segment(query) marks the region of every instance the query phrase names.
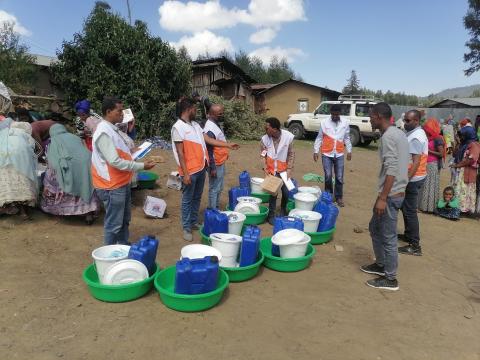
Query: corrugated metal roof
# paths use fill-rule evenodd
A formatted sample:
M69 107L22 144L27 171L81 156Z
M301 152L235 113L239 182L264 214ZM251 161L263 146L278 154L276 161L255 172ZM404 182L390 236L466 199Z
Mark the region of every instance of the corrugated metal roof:
M295 82L302 85L313 87L320 90L325 92L329 92L333 94L339 95L342 93L341 92L311 84L301 81L293 79L289 79L277 84L273 84L273 86L264 89L258 92L258 94L264 93L278 86L281 86L289 82Z
M30 54L34 57L34 61L36 65L50 67L52 63L56 61L57 59L54 57L47 56L43 55L35 54Z
M480 97L474 97L476 98L471 97L473 98L453 98L443 99L443 100L436 103L436 104L429 106L432 108L437 106L446 101L450 101L459 103L467 105L473 107L480 107Z

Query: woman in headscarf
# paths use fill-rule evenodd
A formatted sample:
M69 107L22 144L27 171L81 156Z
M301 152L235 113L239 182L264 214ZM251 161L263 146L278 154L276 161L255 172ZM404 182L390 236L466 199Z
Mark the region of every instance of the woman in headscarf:
M424 123L423 127L428 139L428 147L429 151L427 161L427 176L422 190L419 195L419 209L424 212L433 213L436 208L440 195L440 172L445 154L445 146L443 138L441 135L441 129L440 124L437 119L431 118Z
M10 215L19 214L25 219L29 219L28 212L28 207L34 207L36 203L38 191L37 176L36 170L37 166L37 157L34 152L35 146L35 142L31 136L32 131L31 124L24 122L14 122L9 118L3 121L0 130L0 214L6 214Z
M456 193L459 199L461 213L474 214L476 211L477 196L476 189L477 174L479 165L480 149L480 145L474 128L470 126L465 126L459 131L460 145L456 155L457 162L451 166L457 169L460 169L458 179L455 185Z
M101 121L101 117L91 111L91 102L85 99L84 100L78 101L75 105L75 110L78 117L75 120L75 124L78 136L84 140L85 146L92 152L92 141L93 135L99 122Z
M93 223L93 219L99 208L99 203L94 193L91 174L91 154L83 145L79 137L69 133L63 125L57 124L50 129L51 142L47 154L48 167L43 182L44 188L41 200L41 209L45 212L55 215L65 216L74 215L85 215L87 224Z

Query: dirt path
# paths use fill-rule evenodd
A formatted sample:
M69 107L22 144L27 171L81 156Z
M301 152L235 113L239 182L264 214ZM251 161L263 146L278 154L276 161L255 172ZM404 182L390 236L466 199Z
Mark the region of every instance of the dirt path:
M102 243L102 222L87 228L80 219L60 219L35 212L33 222L23 223L17 218L0 219L0 323L0 359L7 359L142 359L299 359L366 359L480 359L480 297L469 290L467 283L480 280L480 221L464 220L454 223L427 215L420 215L424 257L401 256L399 272L400 291L392 293L372 289L363 284L370 277L358 270L359 266L373 260L367 227L374 198L378 160L376 150L355 148L353 161L347 164L345 194L346 206L341 212L334 241L317 248L318 252L310 268L302 272L286 274L265 269L252 281L231 285L220 306L204 313L186 314L173 311L163 306L156 291L134 302L119 304L103 303L91 298L81 279L81 271L91 262L90 251ZM158 257L161 266L173 265L183 245L179 219L179 193L165 188L167 174L174 169L171 154L161 152L169 161L158 168L160 188L152 191L135 191L131 240L152 232L161 240ZM227 189L237 183L237 174L246 168L259 176L258 147L251 142L233 154L228 164ZM169 219L147 220L142 213L143 197L148 194L164 198L168 204ZM307 172L321 173L320 166L311 160L311 142L296 142L296 178ZM271 235L271 227L262 224L263 235ZM343 245L344 252L335 251L333 244ZM353 232L355 225L363 229L363 233Z

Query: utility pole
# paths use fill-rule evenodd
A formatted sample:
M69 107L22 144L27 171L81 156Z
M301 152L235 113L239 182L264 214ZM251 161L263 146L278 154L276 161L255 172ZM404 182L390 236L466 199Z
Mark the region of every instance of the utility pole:
M128 13L129 23L131 25L132 25L131 12L131 10L129 0L126 0L127 4Z

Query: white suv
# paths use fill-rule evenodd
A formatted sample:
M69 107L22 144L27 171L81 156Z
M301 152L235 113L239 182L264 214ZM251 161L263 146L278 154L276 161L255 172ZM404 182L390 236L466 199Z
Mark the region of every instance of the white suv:
M306 133L318 133L321 120L330 116L330 109L332 105L337 104L341 107L341 115L347 117L350 121L350 134L352 145L368 146L374 140L378 139L381 134L377 131L373 131L370 123L369 114L370 107L378 102L375 98L362 95L340 95L338 101L327 101L321 102L319 106L315 109L314 113L302 113L289 115L287 122L284 125L290 132L294 134L296 139L301 139Z

